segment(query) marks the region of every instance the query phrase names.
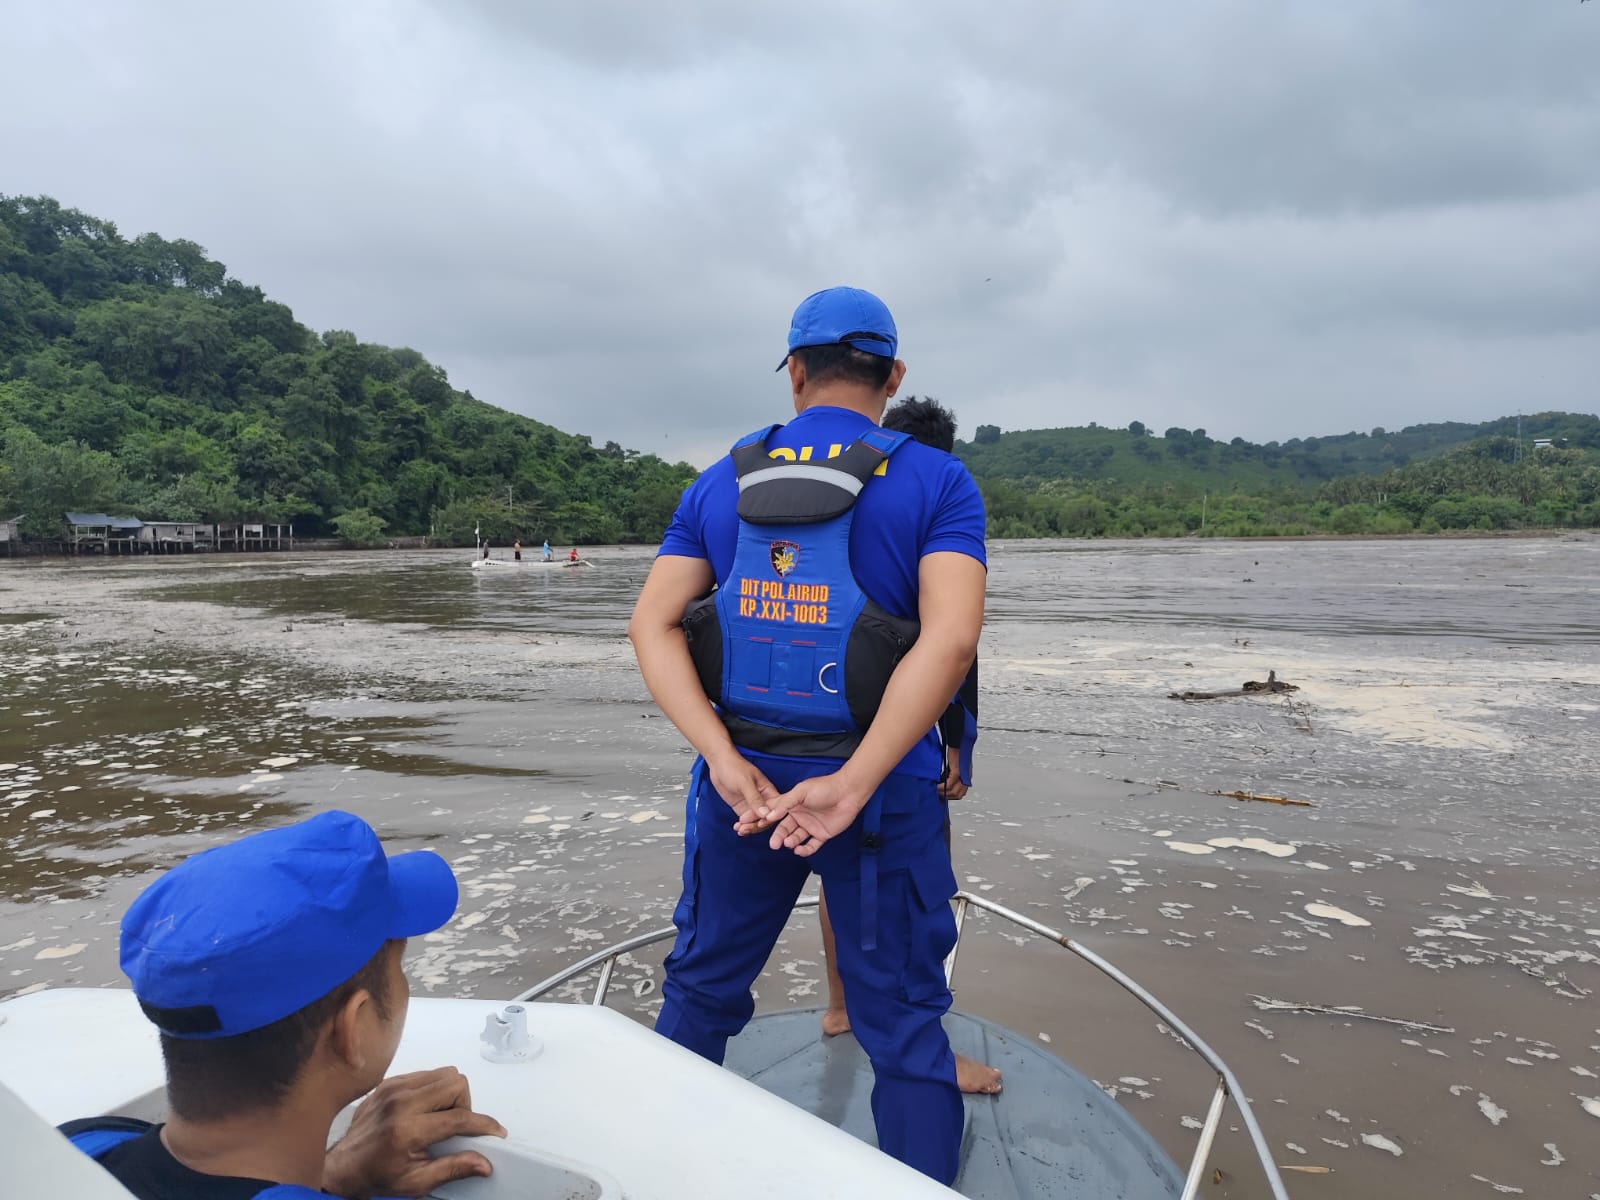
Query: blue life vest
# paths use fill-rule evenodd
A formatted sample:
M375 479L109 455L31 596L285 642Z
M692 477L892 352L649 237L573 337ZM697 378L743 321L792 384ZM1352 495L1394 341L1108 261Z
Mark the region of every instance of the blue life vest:
M731 572L715 592L690 604L683 624L702 687L717 706L734 744L749 751L793 757L847 758L859 744L878 707L892 670L919 635L917 622L893 616L868 596L852 572L849 550L856 498L882 465L910 436L871 428L833 459L801 462L771 459L766 448L776 424L741 439L730 451L738 482L738 538Z
M132 1118L110 1116L70 1121L58 1128L76 1148L98 1162L115 1147L142 1136L153 1127L152 1123ZM327 1193L297 1185L275 1184L257 1192L253 1200L329 1200Z

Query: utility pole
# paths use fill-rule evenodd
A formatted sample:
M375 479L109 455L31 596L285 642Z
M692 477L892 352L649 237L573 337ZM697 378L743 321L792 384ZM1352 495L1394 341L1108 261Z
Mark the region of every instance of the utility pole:
M1203 491L1201 531L1203 532L1206 525L1208 501L1208 491Z

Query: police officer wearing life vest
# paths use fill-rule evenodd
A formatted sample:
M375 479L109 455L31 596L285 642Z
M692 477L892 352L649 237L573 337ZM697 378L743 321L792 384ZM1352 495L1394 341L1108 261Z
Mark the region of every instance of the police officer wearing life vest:
M326 812L303 822L254 834L184 860L145 890L122 919L120 957L141 1008L158 1029L166 1067L168 1116L161 1126L114 1116L71 1121L61 1129L139 1200L316 1200L427 1195L447 1181L492 1173L488 1159L471 1151L433 1158L426 1148L453 1135L506 1135L499 1121L472 1111L467 1081L454 1067L384 1078L400 1040L410 991L400 962L406 938L430 933L451 919L458 889L449 864L428 850L387 857L373 829L348 812ZM343 1139L330 1150L327 1139L334 1119L348 1104L370 1092Z
M945 815L937 791L944 757L935 727L975 657L982 620L985 575L984 512L977 486L957 459L875 425L904 377L895 324L884 302L868 292L841 286L803 300L792 319L785 361L796 417L749 434L686 490L638 600L629 629L644 679L658 704L698 753L689 784L683 893L673 918L679 934L667 962L658 1032L716 1062L754 1011L750 987L769 956L810 871L826 882L853 1031L874 1067L873 1112L881 1149L945 1184L957 1176L963 1112L951 1049L940 1022L951 1000L941 966L957 935L948 901L957 889L942 834Z

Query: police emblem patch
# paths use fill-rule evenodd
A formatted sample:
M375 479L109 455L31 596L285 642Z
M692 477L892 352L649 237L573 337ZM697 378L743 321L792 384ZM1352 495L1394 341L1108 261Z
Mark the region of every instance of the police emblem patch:
M780 577L788 576L797 566L800 548L798 544L788 540L777 540L770 543L770 558L773 568Z

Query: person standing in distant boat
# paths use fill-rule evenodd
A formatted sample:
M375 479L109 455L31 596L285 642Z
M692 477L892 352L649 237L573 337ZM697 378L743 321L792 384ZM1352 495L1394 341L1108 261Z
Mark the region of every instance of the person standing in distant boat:
M554 561L552 549L548 541L546 539L543 544L543 561L550 562Z
M513 547L514 555L514 561L521 561L522 555L522 546L519 538L514 541Z
M490 543L486 540L482 546L482 557L484 560L488 560L490 556Z
M579 553L575 547L570 550L569 561L576 564L579 560Z

